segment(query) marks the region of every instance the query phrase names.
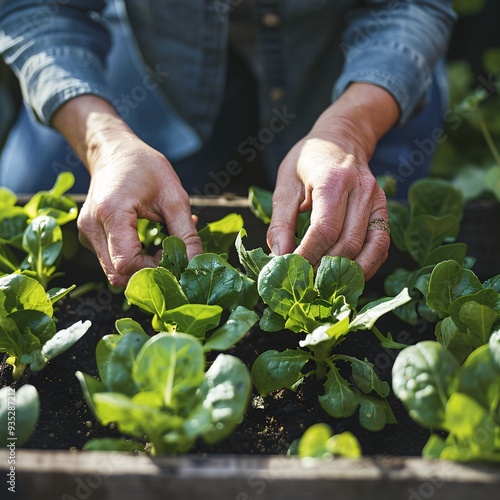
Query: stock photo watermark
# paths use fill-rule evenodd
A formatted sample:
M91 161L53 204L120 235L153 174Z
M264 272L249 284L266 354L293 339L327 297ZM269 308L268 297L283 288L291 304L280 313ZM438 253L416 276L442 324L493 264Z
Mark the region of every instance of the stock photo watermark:
M7 443L6 447L8 451L7 462L8 469L7 476L7 490L11 493L16 493L16 443L17 439L16 434L16 389L9 386L7 396Z

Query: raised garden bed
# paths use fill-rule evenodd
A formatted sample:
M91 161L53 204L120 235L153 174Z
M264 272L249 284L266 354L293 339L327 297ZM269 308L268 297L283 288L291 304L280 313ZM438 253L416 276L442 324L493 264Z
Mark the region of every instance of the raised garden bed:
M77 379L68 375L79 371L96 376L95 348L101 337L114 332L116 318L131 317L146 326L151 320L136 308L123 310L123 295L111 293L105 285L103 275L94 256L82 248L78 255L63 279L65 285L91 281L102 284L83 296L62 298L57 316L61 329L79 320L92 320L92 327L80 341L64 354L53 359L42 372L28 372L17 382L12 381L9 367L2 363L0 374L1 385L18 386L27 382L38 388L41 402L40 421L34 434L23 450L16 451L16 474L17 490L23 497L50 498L136 498L156 498L160 491L171 498L183 498L202 494L219 498L303 498L307 494L320 498L332 498L359 498L367 494L372 498L466 498L473 492L482 496L493 495L500 487L500 471L493 466L434 462L417 458L429 436L429 431L419 426L411 419L400 401L391 394L388 399L399 423L375 432L366 430L359 424L357 415L340 419L331 417L319 406L317 398L323 387L311 376L295 392L285 389L262 398L254 391L244 420L230 437L214 445L207 445L200 440L189 454L172 457L147 457L77 451L91 438L119 435L113 427L101 427L88 407ZM341 459L318 461L284 457L290 445L311 425L319 422L329 423L335 434L348 430L358 438L365 458L358 462ZM474 270L482 280L500 273L500 262L495 258L494 230L500 211L499 205L477 203L466 207L459 240L468 244L469 253L479 258ZM193 200L201 226L235 211L243 216L248 235L247 248L265 247L265 226L251 213L246 200L220 198L213 200ZM342 342L340 352L368 358L382 380L390 381L392 366L398 351L384 348L370 332L359 331ZM258 355L267 350L293 348L297 343L297 335L290 332L266 333L255 327L228 353L242 359L249 369ZM434 337L434 325L422 324L416 329L390 315L376 322L382 331L391 331L397 341L411 344ZM375 278L365 285L365 296L383 296L383 280L397 267L406 265L408 257L393 247L388 260ZM2 471L8 471L9 451L0 453Z

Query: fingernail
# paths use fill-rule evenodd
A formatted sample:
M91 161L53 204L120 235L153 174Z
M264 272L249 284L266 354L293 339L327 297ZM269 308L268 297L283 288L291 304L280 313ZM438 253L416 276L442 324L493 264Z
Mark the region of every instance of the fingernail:
M271 253L274 256L278 256L280 255L280 251L279 246L278 244L275 244L272 246Z

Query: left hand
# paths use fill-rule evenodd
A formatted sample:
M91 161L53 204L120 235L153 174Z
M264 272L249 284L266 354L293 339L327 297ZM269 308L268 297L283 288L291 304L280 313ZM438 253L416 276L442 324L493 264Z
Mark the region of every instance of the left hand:
M273 197L273 213L267 236L269 246L274 254L279 255L293 251L305 257L311 264L316 265L324 255L340 255L357 261L363 269L366 280L372 277L386 259L390 243L390 233L380 229L368 231L369 222L375 219L388 219L387 205L384 192L378 185L368 166L368 162L379 138L396 122L399 110L395 101L384 89L368 84L352 84L341 99L328 108L318 120L310 133L294 146L281 164ZM311 210L311 223L300 245L295 249L295 237L298 213ZM384 107L379 107L385 99Z

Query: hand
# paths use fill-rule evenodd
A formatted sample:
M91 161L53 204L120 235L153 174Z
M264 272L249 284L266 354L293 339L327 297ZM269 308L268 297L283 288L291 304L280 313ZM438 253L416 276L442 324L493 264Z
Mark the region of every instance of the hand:
M396 120L399 112L396 103L386 91L368 84L352 84L341 99L334 104L322 115L308 135L293 147L281 164L273 197L273 213L267 237L269 246L274 254L282 254L294 251L304 256L311 264L316 265L324 255L340 255L357 261L363 269L366 280L372 277L387 257L390 241L388 232L381 230L367 231L369 222L377 218L388 219L385 195L368 168L368 163L377 141ZM295 249L295 236L298 212L311 210L311 223L300 245ZM377 107L380 100L387 101L382 108Z
M86 146L79 152L84 159L91 174L91 182L88 194L77 221L82 243L95 251L103 269L112 285L117 286L125 285L132 274L142 268L155 266L159 260L161 251L154 257L142 254L142 246L137 235L137 218L144 218L157 222L164 222L170 234L178 236L186 243L188 258L202 252L202 246L191 213L189 199L171 165L165 157L142 141L109 109L107 104L93 96L83 96L94 100L90 107L98 100L96 114L86 115L85 134L75 132ZM61 128L64 124L60 116L58 122ZM101 107L106 106L103 115ZM79 144L74 137L73 143Z

